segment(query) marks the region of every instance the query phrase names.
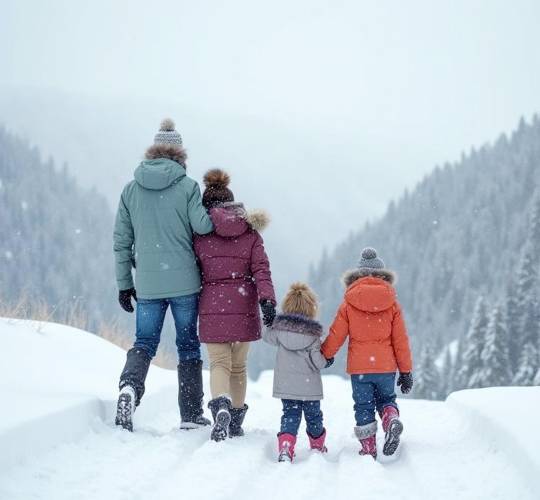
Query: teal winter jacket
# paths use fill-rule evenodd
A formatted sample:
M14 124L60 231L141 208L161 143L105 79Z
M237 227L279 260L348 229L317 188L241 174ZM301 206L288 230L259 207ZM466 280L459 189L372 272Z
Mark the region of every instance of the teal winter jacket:
M200 292L200 275L193 248L193 234L205 235L213 230L213 225L202 203L200 190L197 182L187 176L185 168L175 161L165 158L144 160L135 171L134 180L127 184L122 193L117 212L114 233L114 249L116 265L116 277L119 289L124 290L133 287L132 266L135 270L137 296L144 299L170 298Z

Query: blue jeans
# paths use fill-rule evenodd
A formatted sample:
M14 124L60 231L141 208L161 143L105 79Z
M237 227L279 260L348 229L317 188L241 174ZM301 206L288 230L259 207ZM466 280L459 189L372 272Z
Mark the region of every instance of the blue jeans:
M179 361L197 360L201 359L200 344L197 332L199 293L189 295L163 299L138 299L136 310L136 340L133 347L144 349L152 359L156 354L167 309L170 305L175 324L176 332L176 343Z
M375 410L381 413L385 406L393 406L397 408L395 388L395 373L381 373L375 374L351 375L356 425L360 426L375 422Z
M283 409L283 414L281 418L281 433L288 433L296 436L300 425L303 411L305 417L307 430L308 434L315 438L320 437L324 431L323 422L323 414L320 408L320 401L307 401L282 399Z

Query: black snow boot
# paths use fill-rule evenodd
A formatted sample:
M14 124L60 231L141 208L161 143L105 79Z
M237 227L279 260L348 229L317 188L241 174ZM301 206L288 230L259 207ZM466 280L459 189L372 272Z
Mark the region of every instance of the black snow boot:
M225 396L221 396L212 400L207 404L210 409L214 420L214 425L211 434L211 439L218 442L226 439L229 433L229 428L231 421L231 410L232 404L230 399Z
M126 363L121 375L119 385L120 393L117 405L117 412L115 424L121 426L129 431L133 431L132 417L136 407L140 404L140 401L145 391L145 381L149 368L151 357L143 350L139 348L133 348L127 352Z
M186 361L181 361L178 366L178 379L179 387L178 400L181 418L180 429L193 429L205 426L211 425L211 421L204 417L203 412L203 399L202 360L190 360Z
M243 408L231 408L230 412L231 416L231 421L229 427L229 437L239 437L244 436L244 431L242 426L246 413L248 409L248 405L244 404Z

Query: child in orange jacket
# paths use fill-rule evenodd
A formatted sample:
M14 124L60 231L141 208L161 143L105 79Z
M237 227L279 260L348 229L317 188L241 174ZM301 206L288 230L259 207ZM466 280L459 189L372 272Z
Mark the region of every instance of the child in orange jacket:
M403 428L396 403L395 384L396 371L399 371L398 385L406 395L412 388L412 358L407 334L400 306L397 301L394 286L395 274L385 268L384 262L377 255L375 249L367 248L362 251L358 269L347 272L344 277L346 288L343 302L330 329L330 333L322 346L322 353L328 359L333 357L349 337L347 372L351 375L356 423L355 433L361 444L360 455L370 455L375 459L377 454L376 441L377 423L375 417L375 409L379 413L385 433L385 443L383 449L384 455L392 455L397 449Z

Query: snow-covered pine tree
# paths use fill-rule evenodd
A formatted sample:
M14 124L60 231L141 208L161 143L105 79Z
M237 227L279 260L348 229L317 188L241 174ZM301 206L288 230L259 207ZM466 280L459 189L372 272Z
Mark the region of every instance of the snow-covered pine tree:
M524 338L524 325L527 320L527 305L530 301L531 294L534 294L538 284L537 258L534 254L534 250L532 242L528 239L519 265L515 289L507 292L511 294L507 300L508 316L508 324L509 352L513 369L518 371L522 348L526 342Z
M441 371L440 380L440 394L441 398L445 398L453 391L455 366L452 357L451 349L451 345L449 345L445 348L444 355L444 359L443 366Z
M485 300L483 296L479 296L476 302L473 316L468 331L463 340L464 345L461 346L462 352L459 369L457 377L457 388L463 389L479 387L480 383L479 375L483 367L482 364L481 354L484 345L488 320Z
M540 386L540 368L539 368L533 381L533 385L538 386Z
M539 356L540 320L540 315L538 295L535 289L530 293L524 306L524 318L521 336L522 343L517 370L514 374L513 383L516 385L531 385L535 378L536 374L540 367Z
M522 353L520 357L519 367L513 379L513 384L522 386L529 385L533 385L537 371L538 361L538 353L536 347L530 343L526 343L523 347Z
M485 343L481 354L482 364L482 369L479 375L479 383L480 387L502 386L508 385L512 379L509 362L507 328L503 310L498 304L491 311L487 328Z
M441 399L440 390L441 385L440 374L435 364L435 355L431 340L427 340L424 344L421 351L419 366L416 372L416 379L413 391L413 395L417 398L433 400Z

